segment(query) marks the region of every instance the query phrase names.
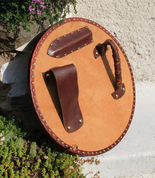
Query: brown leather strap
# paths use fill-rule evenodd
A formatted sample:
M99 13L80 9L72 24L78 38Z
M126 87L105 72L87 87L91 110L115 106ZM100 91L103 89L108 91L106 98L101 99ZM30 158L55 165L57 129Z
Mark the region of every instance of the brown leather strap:
M52 84L51 77L51 72L53 73L56 81L57 89L60 103L62 112L63 122L65 130L70 133L75 131L80 128L83 124L83 119L81 111L79 106L78 99L79 90L78 89L77 76L77 72L75 66L72 64L71 64L64 66L60 67L56 67L49 70L45 73L44 78L47 85L51 85Z
M115 44L111 39L108 39L102 44L97 45L95 50L94 49L94 53L95 51L96 49L100 55L105 55L105 54L107 50L107 45L110 45L112 50L114 62L115 72L115 91L112 95L114 99L118 99L122 97L124 95L125 91L125 86L122 82L121 68L120 59L119 55L118 50ZM95 53L95 58L96 58L99 56Z
M51 56L52 57L60 58L68 55L88 45L93 42L92 36L92 32L87 26L82 28L67 34L58 38L51 42L50 46L49 46L47 54Z

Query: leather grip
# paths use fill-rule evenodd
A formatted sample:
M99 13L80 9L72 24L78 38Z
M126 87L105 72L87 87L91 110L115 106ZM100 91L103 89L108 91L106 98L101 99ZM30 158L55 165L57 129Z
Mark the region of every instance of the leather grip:
M105 54L107 50L107 46L110 45L112 50L112 55L114 60L115 76L115 92L111 95L115 98L113 99L117 99L121 98L124 94L125 90L125 86L122 82L121 65L120 59L119 55L118 50L115 44L111 39L107 39L103 44L100 44L96 46L97 51L98 51L101 56Z

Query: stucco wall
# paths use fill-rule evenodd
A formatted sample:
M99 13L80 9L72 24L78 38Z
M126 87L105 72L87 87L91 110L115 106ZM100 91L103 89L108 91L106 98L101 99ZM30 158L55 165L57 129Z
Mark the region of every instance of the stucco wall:
M141 81L151 81L155 82L155 0L77 0L77 8L78 14L74 14L72 11L72 16L81 17L89 19L94 21L100 24L110 32L119 42L127 55L132 67L133 72L134 76L136 82Z

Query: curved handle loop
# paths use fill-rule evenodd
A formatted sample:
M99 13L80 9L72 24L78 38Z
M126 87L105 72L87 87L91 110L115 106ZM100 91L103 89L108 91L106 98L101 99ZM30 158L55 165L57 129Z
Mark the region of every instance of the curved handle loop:
M121 66L120 59L119 55L118 50L115 44L111 39L107 39L103 44L99 44L96 48L98 52L101 56L104 55L105 55L107 49L107 45L110 45L112 50L112 55L114 60L115 74L115 92L112 93L112 95L114 99L118 99L122 97L124 95L125 91L125 86L122 82Z

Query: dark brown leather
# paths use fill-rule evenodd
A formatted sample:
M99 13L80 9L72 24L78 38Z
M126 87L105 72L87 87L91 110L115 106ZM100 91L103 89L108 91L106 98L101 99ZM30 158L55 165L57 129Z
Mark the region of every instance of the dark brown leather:
M65 130L70 133L75 131L80 128L83 124L83 119L81 111L79 106L78 99L79 90L78 89L77 76L77 72L75 66L72 64L70 64L65 66L59 67L55 67L47 71L44 76L45 81L47 85L51 85L53 84L51 78L52 80L51 72L53 73L56 81L57 89L60 103L62 112L63 122Z
M92 42L93 42L92 36L92 32L90 31L88 27L84 27L80 29L65 35L58 38L53 41L50 45L48 49L48 55L52 56L53 57L60 58L65 56L91 43Z
M105 54L107 49L107 45L110 45L112 50L114 62L115 72L115 91L112 95L114 99L118 99L122 97L124 95L125 91L125 86L126 85L122 84L122 82L121 67L119 54L118 51L118 50L115 44L111 39L107 39L103 44L98 44L96 47L96 49L101 56Z

